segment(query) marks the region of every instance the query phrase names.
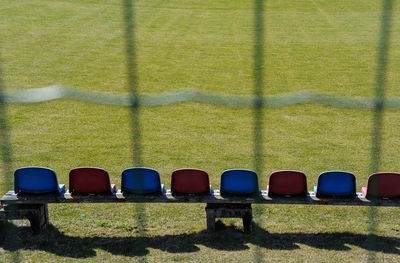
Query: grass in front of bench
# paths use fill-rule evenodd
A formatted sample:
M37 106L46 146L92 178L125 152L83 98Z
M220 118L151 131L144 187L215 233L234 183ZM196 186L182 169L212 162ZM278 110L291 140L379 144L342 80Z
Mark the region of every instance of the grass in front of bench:
M23 240L20 253L24 261L107 261L116 260L129 261L145 254L149 262L172 261L224 262L252 260L254 249L260 245L266 258L278 261L336 261L365 259L366 207L265 206L261 231L266 231L262 244L254 244L250 237L241 233L241 222L236 219L222 221L225 227L215 234L205 234L206 227L204 205L194 204L147 205L147 229L145 237L137 233L134 205L94 204L76 205L49 205L50 221L55 227L50 233L50 243L36 243L41 237L32 237L27 229L17 230ZM0 12L1 49L4 83L8 89L34 88L57 84L107 92L126 92L122 14L120 1L39 1L2 1ZM150 93L189 88L229 94L252 94L253 11L250 1L177 1L139 1L136 6L138 22L138 73L141 93ZM311 89L338 95L371 97L374 83L375 57L380 5L375 1L360 2L336 1L268 1L266 9L266 51L265 94L276 94ZM120 188L120 175L123 169L133 165L129 109L64 100L32 105L12 105L9 109L15 168L32 165L48 166L57 172L60 183L68 183L68 170L78 166L99 166L109 171L113 182ZM224 108L194 103L141 109L143 156L144 165L158 170L166 187L170 189L170 174L175 169L185 167L201 168L209 172L212 186L218 189L221 171L231 168L253 168L253 122L251 109ZM371 113L366 111L339 109L316 105L298 105L264 111L264 172L260 175L260 188L266 188L268 174L277 169L299 169L307 174L309 190L315 184L319 173L325 170L339 169L353 172L357 178L357 192L365 184L369 172ZM398 210L391 208L379 209L378 256L380 260L394 261L398 257L400 242ZM397 152L400 147L398 111L390 111L385 115L381 170L400 171ZM399 27L393 26L388 77L387 96L399 96ZM8 257L4 242L0 246L0 261ZM394 24L399 25L399 6L394 9ZM145 250L135 248L139 240L148 244Z

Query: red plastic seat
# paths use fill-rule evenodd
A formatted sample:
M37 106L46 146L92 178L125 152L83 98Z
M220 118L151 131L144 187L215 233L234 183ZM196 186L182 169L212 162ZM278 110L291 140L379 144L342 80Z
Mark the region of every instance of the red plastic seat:
M172 173L171 184L171 190L173 194L205 194L210 193L210 189L209 178L208 173L202 170L198 169L186 168L176 170Z
M383 172L379 173L375 173L370 175L368 179L367 187L362 187L362 192L364 196L368 199L373 198L393 198L400 197L400 173L390 172Z
M103 193L107 193L112 194L115 190L115 184L110 183L109 175L107 171L103 169L94 167L80 167L71 170L69 174L69 180L70 192L74 193L93 194Z
M276 171L272 173L269 180L268 191L268 195L271 196L277 195L280 196L294 196L307 195L307 183L305 174L303 172L292 170L283 170L281 171Z

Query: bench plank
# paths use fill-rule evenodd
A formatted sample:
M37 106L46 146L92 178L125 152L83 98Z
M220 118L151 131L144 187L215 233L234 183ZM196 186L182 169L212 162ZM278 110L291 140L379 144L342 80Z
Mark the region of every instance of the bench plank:
M211 232L215 231L215 219L229 217L238 218L242 218L245 232L251 232L252 213L251 204L257 204L324 205L359 206L375 206L400 207L400 199L391 200L387 199L377 200L375 203L367 199L359 192L354 199L328 199L324 200L316 197L314 192L309 192L307 196L303 197L269 197L266 191L260 191L259 196L221 196L219 190L212 190L211 194L207 195L172 195L171 191L167 190L160 194L142 195L123 195L120 190L111 195L73 195L67 191L63 194L34 195L16 194L12 191L7 192L1 199L0 220L11 219L29 219L34 233L40 233L46 231L49 221L47 203L54 203L63 204L72 203L206 203L207 230Z
M167 190L161 194L141 195L125 195L119 190L112 195L72 195L68 191L64 194L57 195L53 194L47 195L17 195L12 191L7 192L1 199L2 205L13 204L32 204L55 203L109 203L111 202L118 203L192 203L241 204L280 204L319 205L333 205L368 206L372 205L379 206L397 207L400 206L400 199L384 199L373 202L365 198L361 193L357 193L357 197L353 199L318 199L313 192L309 192L306 197L269 197L266 191L260 191L260 195L256 196L221 196L218 190L213 190L210 195L186 195L178 196L172 195L170 190Z

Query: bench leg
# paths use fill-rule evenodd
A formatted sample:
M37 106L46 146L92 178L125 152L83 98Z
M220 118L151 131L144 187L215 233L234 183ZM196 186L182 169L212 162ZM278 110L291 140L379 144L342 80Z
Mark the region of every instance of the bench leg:
M42 233L46 231L49 224L48 208L48 204L40 204L42 205L37 205L36 209L30 213L29 212L28 219L30 221L31 227L31 228L34 234L38 234Z
M44 204L43 207L44 222L47 231L47 228L49 224L49 219L48 208L48 204Z
M206 209L207 223L207 232L215 232L215 218L241 218L243 222L244 230L245 232L250 233L252 229L252 211L251 204L219 204L207 203Z
M242 218L244 229L245 232L247 233L251 233L252 229L252 213L245 213L245 214Z
M207 227L207 231L210 232L215 232L215 220L216 218L215 213L214 211L210 209L206 209L206 213Z
M39 216L35 213L30 214L28 217L29 223L30 221L31 228L34 234L39 234L41 231L40 224L40 220Z
M34 234L38 234L46 231L49 224L48 205L46 204L24 204L22 205L9 205L5 206L0 212L0 218L4 217L5 220L20 219L28 219L30 222L32 230Z
M5 223L7 221L6 216L6 215L5 211L3 207L0 207L0 223Z

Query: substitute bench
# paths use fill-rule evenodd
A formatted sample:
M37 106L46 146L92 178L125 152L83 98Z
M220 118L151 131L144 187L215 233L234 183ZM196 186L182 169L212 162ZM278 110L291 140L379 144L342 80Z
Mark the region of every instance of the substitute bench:
M122 174L121 189L117 190L110 182L108 174L104 169L92 167L82 167L71 170L70 175L70 190L65 191L65 185L59 185L54 171L48 168L38 167L27 167L18 169L15 173L14 190L8 191L1 199L0 220L23 219L29 219L33 232L40 233L46 230L49 223L48 204L99 203L178 203L186 204L195 203L205 203L207 230L211 232L215 231L215 218L242 218L245 232L250 232L252 223L252 204L265 205L281 204L300 205L331 205L354 206L381 206L396 207L400 206L400 173L377 173L370 176L366 187L360 192L355 192L355 178L352 173L340 171L330 171L321 173L318 179L318 183L312 192L307 191L307 181L304 173L290 170L273 172L266 190L259 190L257 174L253 171L242 169L235 169L224 171L221 176L221 185L219 190L212 189L209 183L208 175L204 170L186 168L176 170L172 173L171 184L171 190L165 190L161 183L159 174L156 170L149 168L137 167L125 169Z
M396 207L400 206L400 200L380 200L373 202L365 198L362 193L357 193L356 197L352 199L335 199L325 200L317 198L314 192L310 192L306 197L269 197L266 191L260 191L260 196L250 197L222 197L219 190L213 190L209 196L172 196L170 189L159 195L153 195L137 196L131 195L125 196L119 191L111 195L102 195L88 196L72 195L68 192L58 195L37 196L25 195L18 195L11 191L7 192L1 199L1 203L3 208L0 214L4 219L27 219L31 222L32 229L36 234L45 231L48 225L49 221L48 211L47 207L49 203L54 204L89 203L180 203L184 204L197 203L206 203L206 212L207 230L211 232L215 230L215 218L242 218L245 231L251 231L252 211L252 204L262 204L266 205L279 204L302 205L330 205L353 206L368 206L373 205L377 206Z

